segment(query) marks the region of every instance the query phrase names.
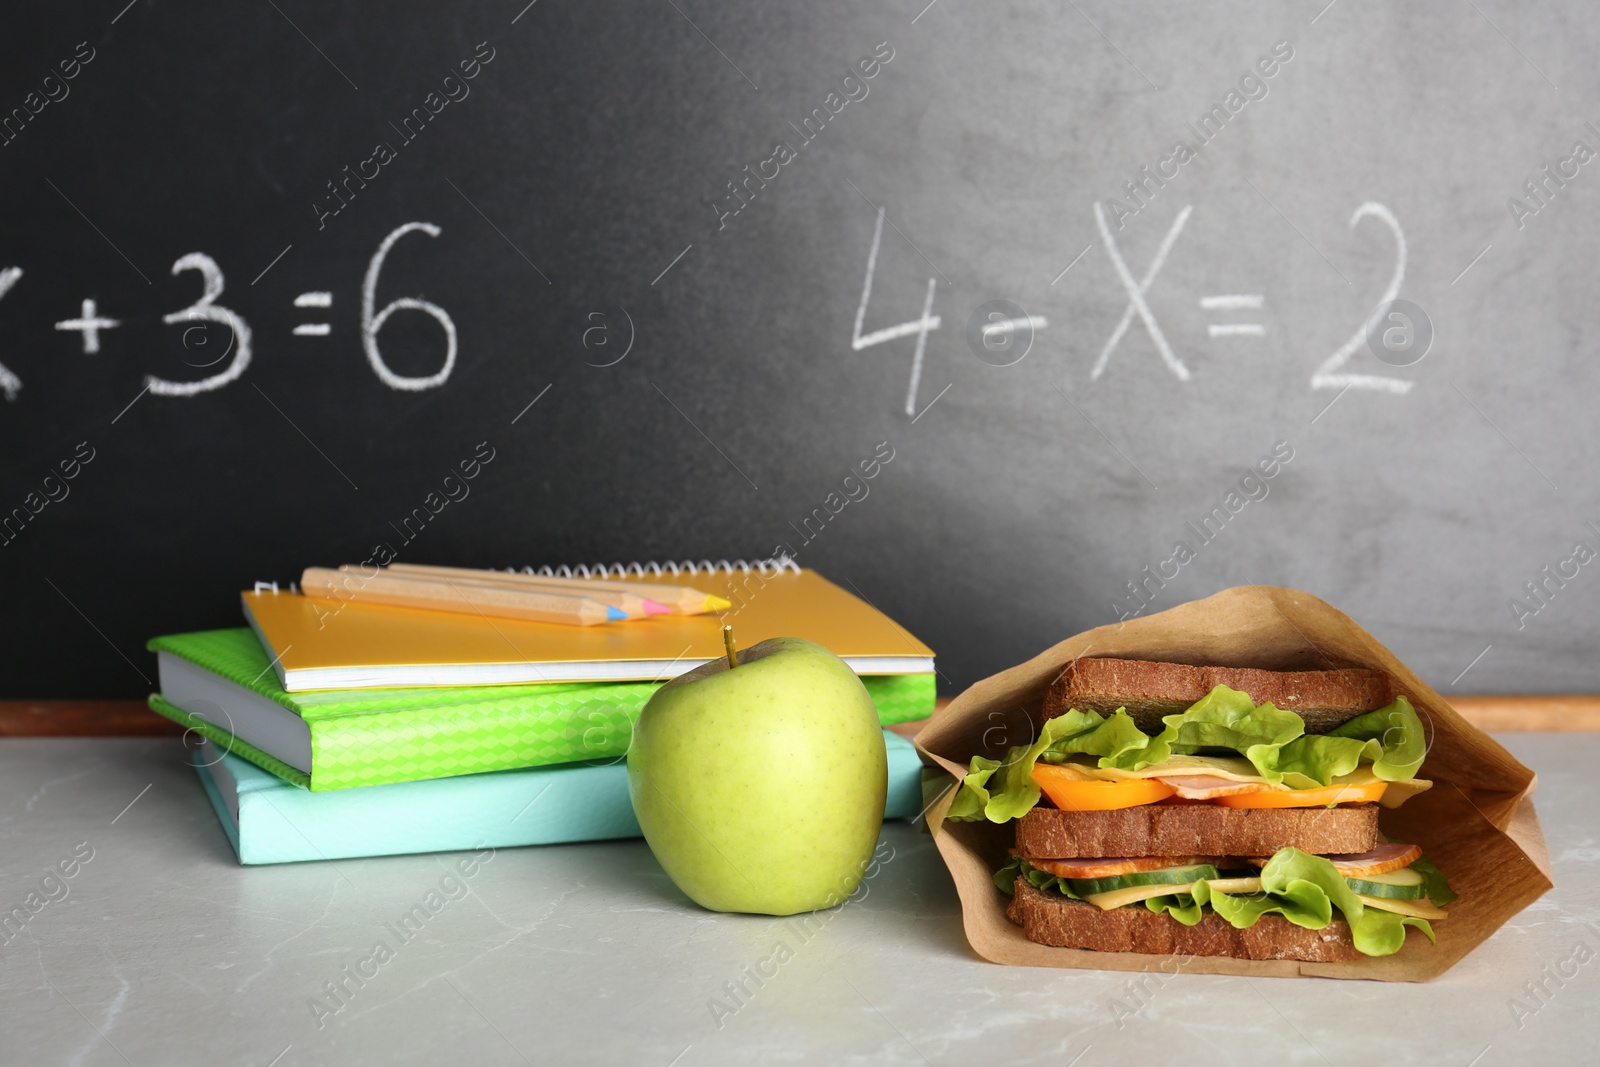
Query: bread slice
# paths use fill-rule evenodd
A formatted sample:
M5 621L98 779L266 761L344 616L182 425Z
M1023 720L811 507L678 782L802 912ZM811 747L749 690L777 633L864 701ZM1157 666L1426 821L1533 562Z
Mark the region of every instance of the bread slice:
M1042 718L1047 720L1074 708L1108 715L1123 707L1141 729L1154 734L1163 729L1162 717L1183 712L1219 684L1247 693L1254 701L1297 712L1305 721L1307 733L1324 733L1361 713L1392 704L1396 693L1391 679L1381 671L1362 669L1318 671L1275 671L1251 668L1207 667L1131 659L1078 658L1052 683L1044 698Z
M1209 909L1197 925L1189 927L1137 904L1104 911L1092 904L1036 889L1019 877L1007 915L1031 941L1050 946L1111 952L1134 952L1158 955L1228 956L1256 960L1296 960L1312 962L1352 962L1364 957L1353 947L1349 925L1337 919L1321 930L1306 930L1275 914L1264 915L1248 929L1237 929Z
M1267 809L1229 808L1214 804L1152 804L1118 810L1073 812L1040 806L1029 811L1016 822L1015 848L1024 856L1045 859L1207 855L1230 856L1269 856L1285 846L1315 854L1355 854L1370 851L1378 841L1378 806L1372 803L1331 808L1289 808Z

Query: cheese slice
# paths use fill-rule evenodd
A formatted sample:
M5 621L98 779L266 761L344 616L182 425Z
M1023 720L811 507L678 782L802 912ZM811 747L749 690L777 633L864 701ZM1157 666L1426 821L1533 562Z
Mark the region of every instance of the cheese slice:
M1431 920L1440 920L1448 917L1448 913L1434 906L1427 899L1403 900L1372 897L1358 894L1358 898L1366 907Z
M1136 886L1085 896L1084 900L1103 910L1108 910L1160 896L1192 893L1196 882L1180 885L1150 885Z
M1188 867L1204 864L1216 865L1223 861L1221 856L1189 856L1181 857L1089 858L1051 859L1025 857L1030 865L1060 877L1077 880L1094 880L1177 867Z
M1134 886L1086 896L1084 900L1103 910L1111 910L1115 908L1161 896L1192 893L1199 882L1180 885L1154 885ZM1262 891L1261 879L1257 877L1238 878L1206 880L1214 890L1226 893L1249 893Z
M1070 765L1083 769L1093 779L1113 781L1152 778L1179 775L1202 775L1246 783L1256 783L1268 788L1288 788L1281 786L1273 786L1260 776L1253 764L1241 757L1175 755L1164 762L1135 771L1074 763Z

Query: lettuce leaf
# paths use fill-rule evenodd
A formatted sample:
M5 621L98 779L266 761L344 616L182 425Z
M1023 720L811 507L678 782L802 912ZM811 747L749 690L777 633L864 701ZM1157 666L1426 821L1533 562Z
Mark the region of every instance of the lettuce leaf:
M1109 717L1093 712L1081 712L1074 709L1046 723L1045 731L1053 738L1038 757L1048 763L1064 763L1072 754L1099 757L1099 766L1115 766L1114 761L1125 753L1144 750L1152 741L1134 722L1124 709L1119 709ZM1061 722L1061 727L1051 733L1050 724Z
M1054 763L1064 762L1072 755L1115 757L1126 751L1143 748L1150 740L1121 709L1109 717L1093 712L1071 711L1045 721L1038 739L1031 745L1012 747L1001 761L975 756L946 817L970 822L983 817L999 824L1021 816L1036 805L1042 793L1031 774L1039 758Z
M1148 910L1159 914L1164 912L1177 921L1186 926L1193 926L1199 923L1203 916L1204 904L1194 895L1186 893L1150 898L1144 902ZM1202 882L1201 889L1206 888Z
M1224 686L1218 686L1180 715L1164 717L1166 728L1154 743L1168 743L1173 754L1192 755L1221 749L1236 751L1260 767L1265 753L1275 750L1304 733L1304 722L1295 713L1278 709L1270 703L1256 705L1247 694Z
M1015 890L1014 885L1015 879L1021 875L1023 868L1028 866L1024 860L1018 855L1009 856L1008 862L995 872L993 879L996 885L1000 890L1008 895L1014 895Z
M1423 857L1410 864L1410 868L1423 876L1425 893L1431 903L1438 907L1442 907L1457 899L1458 895L1451 888L1445 875L1430 861Z
M1354 948L1368 956L1384 956L1398 951L1404 942L1406 926L1417 926L1432 943L1436 939L1427 920L1366 907L1328 859L1287 847L1276 852L1262 871L1263 893L1244 897L1209 892L1210 906L1237 928L1248 928L1264 914L1275 913L1306 929L1322 929L1331 921L1331 908L1337 908L1351 929Z
M1314 788L1331 784L1334 778L1354 771L1364 759L1376 758L1380 753L1372 748L1373 743L1356 739L1323 735L1308 735L1297 738L1272 755L1272 767L1280 781L1292 788Z
M1197 884L1194 895L1238 929L1250 928L1265 914L1278 914L1301 928L1320 930L1331 922L1336 893L1359 911L1362 906L1329 861L1291 849L1280 849L1262 871L1262 892L1250 894L1231 894L1213 891L1208 884ZM1312 861L1320 860L1322 865L1293 863L1287 853Z
M947 812L946 818L959 821L974 821L982 817L991 795L986 786L993 773L1001 765L999 761L975 755L970 762L969 771L962 779L958 791Z
M1423 725L1407 697L1400 696L1388 707L1361 715L1330 731L1325 737L1361 739L1367 743L1366 751L1373 757L1373 772L1380 780L1395 781L1415 777L1426 755L1427 741Z
M1161 764L1173 756L1233 752L1245 756L1266 779L1277 784L1283 778L1274 766L1278 750L1304 733L1304 722L1293 712L1280 710L1271 704L1256 705L1247 694L1219 685L1181 714L1164 717L1165 730L1142 748L1126 748L1109 758L1101 760L1101 766L1134 771Z
M1421 722L1409 701L1402 696L1389 706L1357 717L1323 735L1302 736L1284 746L1277 754L1275 768L1291 788L1308 788L1330 784L1333 778L1352 772L1363 762L1371 762L1374 775L1382 780L1397 781L1414 777L1426 754L1426 738Z

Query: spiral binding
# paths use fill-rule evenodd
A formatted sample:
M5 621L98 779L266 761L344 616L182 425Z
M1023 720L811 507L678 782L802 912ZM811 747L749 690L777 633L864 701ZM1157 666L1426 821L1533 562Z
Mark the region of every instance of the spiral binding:
M793 558L786 553L777 557L752 561L722 559L718 560L651 562L642 564L638 562L570 566L564 564L555 568L545 565L537 568L525 567L520 570L530 575L547 577L622 578L633 576L689 575L740 572L746 574L754 572L763 576L781 574L787 572L799 573L802 569Z

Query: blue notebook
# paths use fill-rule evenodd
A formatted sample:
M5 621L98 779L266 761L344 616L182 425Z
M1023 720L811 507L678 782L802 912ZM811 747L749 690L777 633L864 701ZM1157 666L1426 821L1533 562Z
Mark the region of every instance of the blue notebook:
M465 850L480 846L505 847L641 837L628 795L624 761L535 767L315 793L270 773L205 741L190 758L242 865ZM889 777L885 818L908 818L921 811L921 763L911 742L885 730Z

